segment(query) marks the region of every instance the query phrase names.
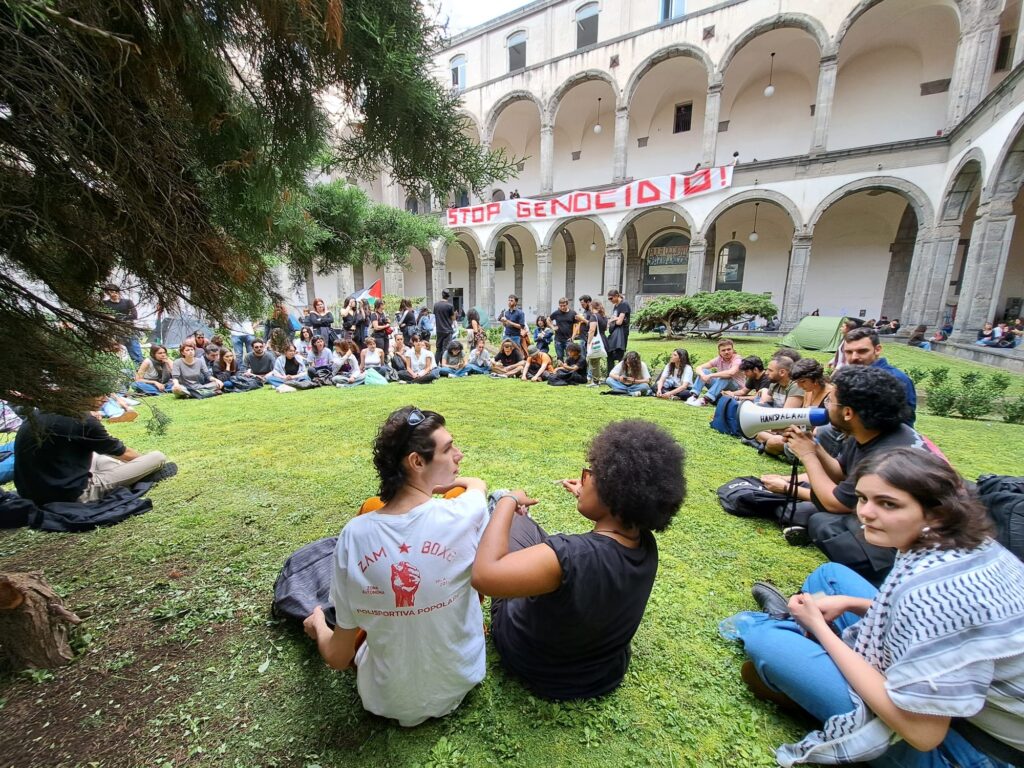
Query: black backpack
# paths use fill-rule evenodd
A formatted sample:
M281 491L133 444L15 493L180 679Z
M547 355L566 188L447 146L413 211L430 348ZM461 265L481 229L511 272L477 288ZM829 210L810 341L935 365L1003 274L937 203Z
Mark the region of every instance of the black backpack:
M1024 562L1024 477L1014 477L998 475L983 475L978 478L976 490L979 499L985 506L997 530L996 540Z
M757 517L771 519L779 519L787 502L787 497L767 490L757 477L747 476L734 479L719 488L717 492L720 504L727 513L742 517Z
M300 623L311 614L318 604L323 608L328 625L333 627L335 623L334 609L330 602L330 591L334 570L334 553L338 537L328 537L310 543L293 553L286 561L275 583L272 611L275 616Z

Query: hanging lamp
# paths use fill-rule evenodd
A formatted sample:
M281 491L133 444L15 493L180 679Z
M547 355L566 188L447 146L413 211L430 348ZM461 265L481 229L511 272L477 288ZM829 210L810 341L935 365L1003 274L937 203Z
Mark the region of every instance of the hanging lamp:
M775 52L770 53L770 72L768 85L764 88L763 95L767 98L771 98L774 94L776 89L773 83L773 72Z
M752 230L748 237L750 242L756 242L760 239L756 229L759 202L755 202L755 212L753 226Z

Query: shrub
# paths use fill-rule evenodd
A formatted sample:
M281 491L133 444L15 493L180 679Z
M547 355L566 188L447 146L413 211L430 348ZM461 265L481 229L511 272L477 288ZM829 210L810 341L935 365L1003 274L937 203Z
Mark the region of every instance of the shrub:
M933 387L928 390L926 403L930 412L936 415L947 416L951 415L954 406L957 402L959 397L959 392L955 387L949 384L940 384Z
M991 375L988 380L988 386L995 391L999 393L1005 392L1012 384L1012 377L1008 374L1004 372L998 372Z
M1019 395L1016 399L1007 398L1003 400L1000 406L1004 421L1008 423L1019 424L1024 424L1024 395Z
M665 325L667 337L678 337L697 332L698 327L707 323L716 323L720 328L702 334L709 338L716 338L731 328L759 316L772 317L778 313L778 308L764 295L735 291L717 291L712 293L702 292L682 297L663 297L650 302L633 315L639 331L649 331Z
M950 370L948 366L943 366L941 367L932 368L929 373L930 384L934 387L939 387L947 381Z
M928 377L929 372L927 368L921 367L910 367L905 371L916 386L918 384Z
M979 385L984 375L979 371L969 371L962 374L960 378L963 387L967 389L973 388Z
M980 386L966 386L960 390L953 409L965 419L979 419L992 412L996 404L996 393L986 387Z

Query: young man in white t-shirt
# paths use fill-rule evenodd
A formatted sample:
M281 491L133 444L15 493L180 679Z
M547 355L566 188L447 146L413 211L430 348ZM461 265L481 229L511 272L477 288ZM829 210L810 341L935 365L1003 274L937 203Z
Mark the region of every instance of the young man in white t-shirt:
M345 669L354 661L357 667L357 686L365 710L398 720L401 726L414 726L431 717L447 716L485 675L485 650L479 594L470 586L471 567L488 515L483 480L457 477L463 455L455 445L441 414L405 407L391 414L374 443L374 462L381 480L380 496L385 505L377 511L354 518L342 529L336 549L331 598L338 622L332 633L319 606L305 622L306 633L315 639L325 661L334 669ZM432 495L459 486L467 490L455 499L437 499ZM366 642L356 649L358 628L366 631Z

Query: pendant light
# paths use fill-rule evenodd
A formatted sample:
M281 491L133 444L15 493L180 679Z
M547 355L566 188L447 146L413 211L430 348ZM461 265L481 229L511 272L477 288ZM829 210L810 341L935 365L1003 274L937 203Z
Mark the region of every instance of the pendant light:
M593 228L592 238L592 242L590 246L590 251L595 253L597 249L596 242L596 223L594 223Z
M764 88L763 95L767 98L771 98L774 94L776 89L773 83L773 72L775 52L770 53L770 72L768 85Z
M755 201L755 210L753 226L752 230L747 239L751 242L756 242L760 239L756 229L758 209L760 203Z
M600 134L603 130L600 123L601 107L601 97L597 97L598 105L597 121L593 128L593 132L596 134Z

